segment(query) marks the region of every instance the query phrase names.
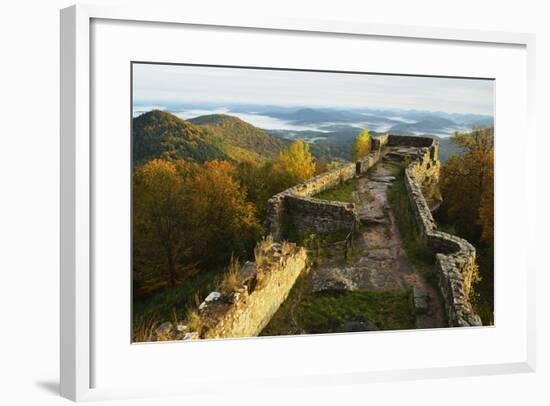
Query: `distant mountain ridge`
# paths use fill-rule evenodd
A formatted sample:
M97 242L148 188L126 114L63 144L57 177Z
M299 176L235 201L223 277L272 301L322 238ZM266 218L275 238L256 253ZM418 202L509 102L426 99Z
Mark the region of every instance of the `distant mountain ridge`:
M265 115L281 119L290 121L296 124L301 124L324 123L330 122L339 123L344 123L364 120L366 117L359 112L346 110L325 109L301 108L294 111L278 111L264 112Z
M441 129L450 128L457 125L455 122L445 118L437 117L428 117L414 123L403 123L397 124L393 126L389 129L389 132L396 135L423 132L427 133L441 131Z

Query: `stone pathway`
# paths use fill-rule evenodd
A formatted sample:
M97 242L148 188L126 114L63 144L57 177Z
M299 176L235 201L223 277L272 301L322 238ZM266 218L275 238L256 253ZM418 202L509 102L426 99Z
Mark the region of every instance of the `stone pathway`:
M390 161L381 161L368 172L366 177L359 178L357 189L353 195L361 225L353 246L353 255L344 263L342 254L330 256L319 266L312 270L311 287L313 291L332 289L343 289L347 290L362 289L383 291L388 290L406 290L412 288L415 296L415 306L424 311L417 315L417 328L427 328L446 327L445 312L438 293L412 264L405 251L395 219L395 214L390 207L387 197L387 190L395 179L394 174L397 167ZM343 252L340 246L339 253Z

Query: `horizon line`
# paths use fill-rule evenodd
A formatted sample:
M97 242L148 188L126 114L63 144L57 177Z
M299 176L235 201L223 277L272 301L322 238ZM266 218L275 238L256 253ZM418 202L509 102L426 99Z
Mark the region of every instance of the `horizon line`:
M436 114L465 115L485 116L494 118L494 113L453 112L449 111L412 108L390 107L379 107L337 106L319 105L315 106L307 105L292 105L274 104L256 103L252 102L244 103L230 103L208 102L177 102L152 100L150 101L135 101L132 105L132 110L144 103L148 103L143 107L161 107L169 112L173 112L176 110L170 110L171 106L161 104L165 103L175 105L181 104L182 108L195 105L214 105L221 108L232 106L255 106L270 107L290 109L303 109L320 110L324 109L341 111L352 110L399 111L410 112L420 112ZM265 115L265 113L259 113L247 112L251 114ZM163 110L159 108L155 108L147 111L158 110Z

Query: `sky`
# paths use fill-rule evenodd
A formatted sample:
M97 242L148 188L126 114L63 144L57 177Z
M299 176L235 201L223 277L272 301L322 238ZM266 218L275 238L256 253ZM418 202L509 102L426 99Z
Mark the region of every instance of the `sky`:
M133 96L135 105L176 104L198 104L205 103L219 105L243 104L272 105L291 107L374 108L407 109L494 115L494 80L486 80L358 74L290 71L173 65L133 64Z

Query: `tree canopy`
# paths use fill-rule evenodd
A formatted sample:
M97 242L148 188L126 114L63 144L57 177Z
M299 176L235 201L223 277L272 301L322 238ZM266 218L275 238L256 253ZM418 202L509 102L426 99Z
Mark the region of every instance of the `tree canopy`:
M134 270L143 270L142 280L154 278L148 271L152 269L161 269L170 286L174 287L181 270L180 265L190 253L188 244L191 239L190 230L190 219L187 215L189 208L189 203L185 193L186 187L185 179L179 175L176 164L165 160L152 160L136 170L133 177L133 231L134 253Z
M184 161L153 160L135 169L133 179L133 220L134 280L150 287L166 285L173 286L196 272L198 265L213 266L225 263L233 254L244 257L252 248L261 231L254 205L246 200L246 193L234 176L234 167L226 161L212 161L199 164Z
M352 151L352 156L354 160L358 160L367 156L370 151L370 137L368 128L363 129L356 137L355 143L353 144Z
M287 187L304 182L314 175L316 167L314 157L310 152L309 145L301 140L297 140L287 149L281 151L273 167L274 172L278 175L280 183Z
M493 290L494 268L493 243L494 211L494 144L493 127L483 129L476 129L469 133L456 133L450 140L461 150L461 154L452 155L442 167L441 176L441 190L443 198L443 203L437 215L447 224L453 226L457 234L474 244L477 252L477 261L481 278L474 292L474 303L485 324L493 324L494 294Z
M456 133L450 140L463 150L463 154L451 156L442 169L441 186L446 214L454 223L458 233L473 241L480 241L491 242L493 237L493 206L494 146L493 127L484 129L476 129L470 133Z

